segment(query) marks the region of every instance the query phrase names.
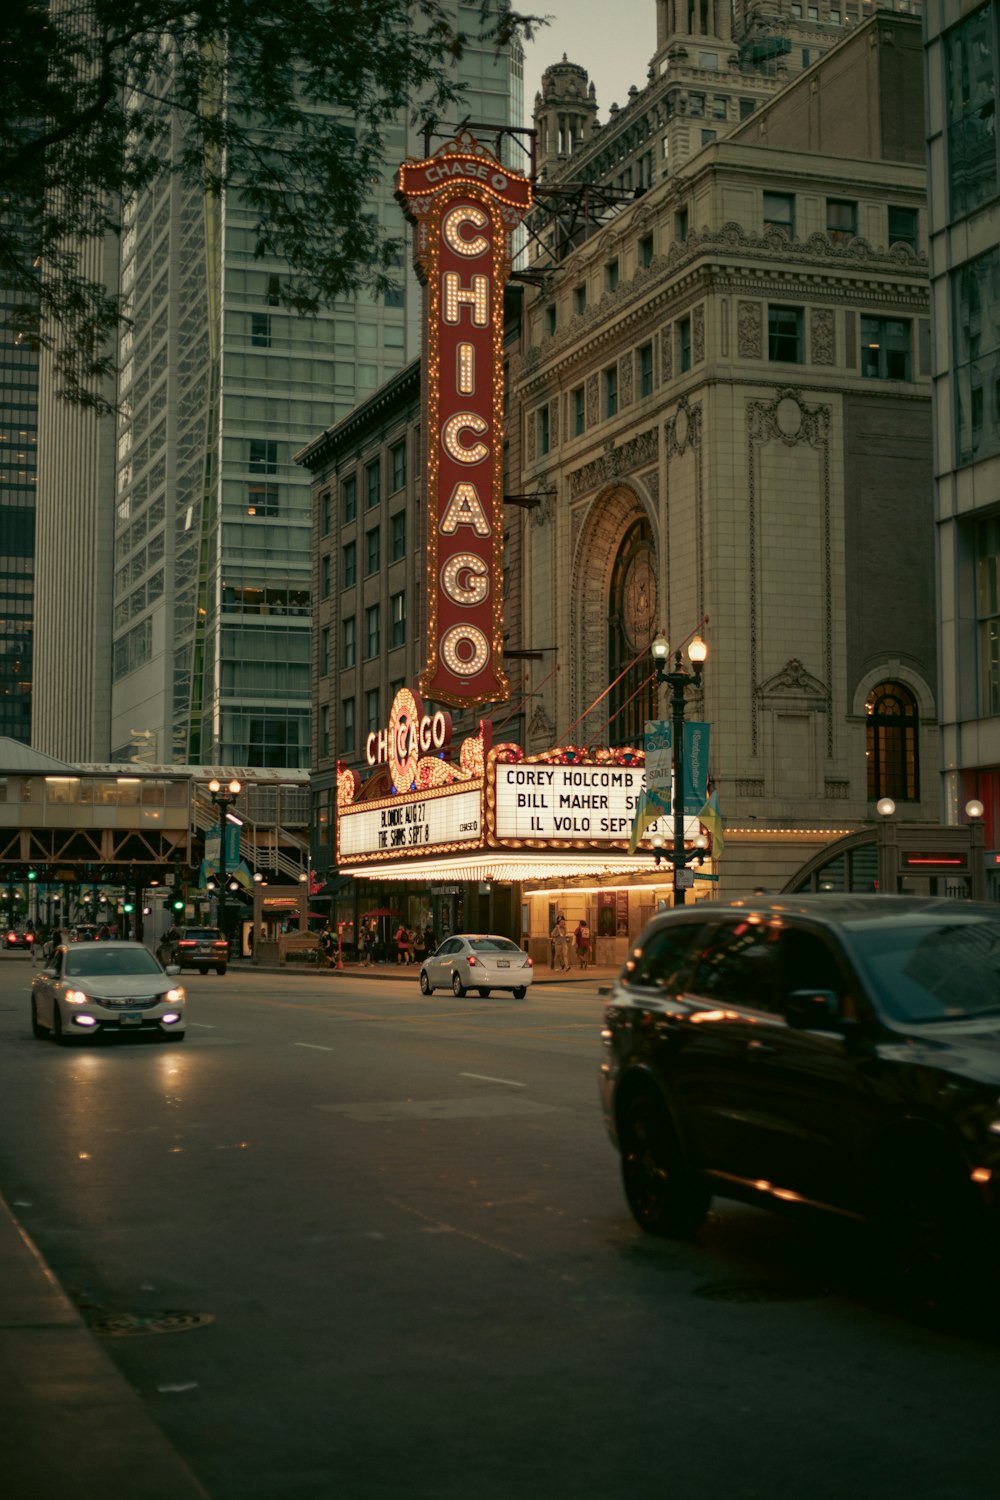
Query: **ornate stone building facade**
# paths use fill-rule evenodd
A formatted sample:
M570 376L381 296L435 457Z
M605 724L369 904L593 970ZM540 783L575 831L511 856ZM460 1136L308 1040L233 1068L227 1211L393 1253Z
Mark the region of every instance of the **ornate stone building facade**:
M710 143L562 259L529 295L520 357L512 366L510 421L522 427L525 491L537 491L539 504L524 516L524 645L558 646L560 672L534 684L526 747L633 741L654 709L647 646L659 626L676 645L700 626L710 648L702 698L688 712L712 724L711 772L728 828L719 892L735 895L759 883L777 889L822 843L875 817L877 797L891 793L904 817L934 821L939 816L928 285L919 22L880 11L722 141Z

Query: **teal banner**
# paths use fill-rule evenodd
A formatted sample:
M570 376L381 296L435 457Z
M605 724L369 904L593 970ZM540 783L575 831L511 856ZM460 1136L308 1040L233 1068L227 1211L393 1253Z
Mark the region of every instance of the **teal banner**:
M683 797L685 815L699 814L707 799L707 782L710 746L710 724L685 720L684 729Z

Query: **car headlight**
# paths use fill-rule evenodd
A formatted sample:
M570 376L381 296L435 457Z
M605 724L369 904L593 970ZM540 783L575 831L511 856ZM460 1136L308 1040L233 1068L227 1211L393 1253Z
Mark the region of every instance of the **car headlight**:
M87 1003L90 997L84 992L80 990L70 989L64 990L64 998L69 1004L80 1005Z
M163 1002L171 1004L182 1004L185 998L185 990L181 987L175 987L166 992L162 997Z

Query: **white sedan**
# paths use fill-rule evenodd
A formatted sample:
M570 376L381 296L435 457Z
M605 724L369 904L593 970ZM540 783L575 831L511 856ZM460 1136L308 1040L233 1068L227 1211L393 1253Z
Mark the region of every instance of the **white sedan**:
M143 944L129 940L59 946L33 981L31 992L31 1025L35 1038L51 1037L59 1045L72 1039L102 1034L152 1033L178 1042L184 1038L186 1026L186 991L172 978L180 972L176 965L163 966Z
M532 959L510 939L502 936L473 934L449 937L421 965L419 982L422 993L430 994L437 988L450 988L457 997L463 997L469 989L477 989L482 998L488 996L492 989L511 989L516 999L523 999L533 979Z

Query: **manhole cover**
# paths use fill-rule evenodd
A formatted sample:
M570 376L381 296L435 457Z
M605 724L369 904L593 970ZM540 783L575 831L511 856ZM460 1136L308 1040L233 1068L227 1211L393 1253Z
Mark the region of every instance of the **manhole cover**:
M767 1279L739 1279L709 1283L696 1288L694 1294L707 1300L745 1304L758 1304L813 1300L825 1295L824 1289L818 1284Z
M89 1328L95 1333L116 1337L124 1337L176 1333L201 1328L214 1321L214 1315L206 1313L187 1313L167 1310L145 1314L115 1314L100 1312L85 1312L84 1316Z

